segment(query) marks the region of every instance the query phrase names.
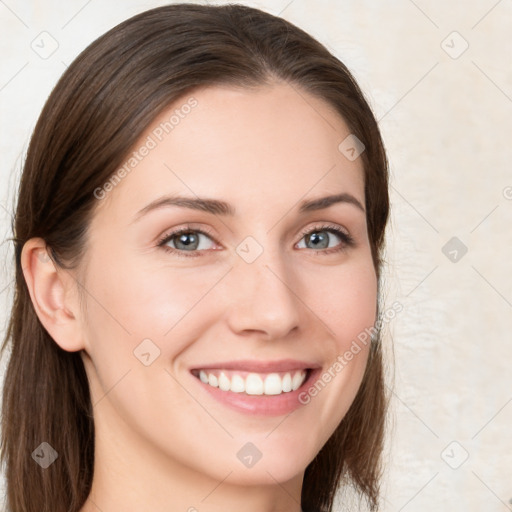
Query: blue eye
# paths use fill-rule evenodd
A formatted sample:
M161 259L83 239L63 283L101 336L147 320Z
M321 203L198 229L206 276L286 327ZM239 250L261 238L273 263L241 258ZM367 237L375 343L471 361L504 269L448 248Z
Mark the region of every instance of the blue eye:
M214 248L215 244L213 235L203 230L187 226L165 235L158 243L158 246L168 252L185 257L193 257L200 256L202 251ZM318 249L316 252L324 255L345 250L355 245L355 241L350 235L334 225L317 226L302 233L301 241L297 244L297 248ZM202 239L210 240L210 244L209 242ZM302 245L302 240L306 241Z
M319 226L302 233L303 237L297 247L312 249L329 249L327 250L317 251L321 254L330 254L334 252L339 252L355 245L354 239L347 233L346 233L336 226L332 225L326 225L322 226ZM335 245L331 245L331 241L336 239L337 237L339 241ZM302 240L306 241L301 247ZM308 247L307 244L312 244L312 247Z
M202 250L209 249L208 242L204 243L201 239L203 237L212 240L211 235L201 230L187 227L188 228L182 228L165 236L157 245L160 246L167 251L177 253L181 256L196 256L199 254L182 254L185 252L193 253ZM169 246L168 243L172 243L174 247Z

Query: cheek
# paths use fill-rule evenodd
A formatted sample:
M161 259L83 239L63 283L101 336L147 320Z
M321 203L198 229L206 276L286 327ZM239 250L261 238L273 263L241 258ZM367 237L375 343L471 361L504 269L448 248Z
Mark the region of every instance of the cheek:
M331 359L330 369L333 376L341 375L339 379L334 377L333 382L339 381L335 385L343 386L345 393L355 395L362 379L365 369L370 346L370 334L376 321L377 307L377 277L372 263L369 259L365 261L361 261L344 271L337 286L331 285L330 295L336 307L331 311L329 325L334 332L335 338L335 353Z
M205 326L212 322L215 314L207 295L229 270L229 266L220 265L201 271L194 267L157 265L145 266L141 260L116 257L108 263L107 250L90 262L88 270L87 295L87 312L88 346L96 357L115 358L117 362L131 362L134 356L133 352L143 340L150 339L158 348L162 357L158 363L172 359L184 349L190 341L199 337Z
M304 296L311 305L311 309L318 313L335 341L337 350L345 350L346 346L362 332L373 325L376 319L377 305L377 280L373 264L368 258L356 260L351 264L341 265L335 270L331 267L307 278L304 285Z

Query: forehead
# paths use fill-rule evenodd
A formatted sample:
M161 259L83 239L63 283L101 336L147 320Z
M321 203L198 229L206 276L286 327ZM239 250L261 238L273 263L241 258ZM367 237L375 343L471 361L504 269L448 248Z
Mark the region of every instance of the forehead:
M238 204L237 211L244 208L261 208L263 202L266 208L285 208L302 199L328 193L347 192L357 196L364 203L364 174L361 159L349 160L337 147L351 133L343 118L325 101L288 84L280 83L251 89L220 86L202 87L184 95L158 115L141 137L125 160L123 178L107 193L109 208L121 215L138 209L159 195L170 193L214 197Z

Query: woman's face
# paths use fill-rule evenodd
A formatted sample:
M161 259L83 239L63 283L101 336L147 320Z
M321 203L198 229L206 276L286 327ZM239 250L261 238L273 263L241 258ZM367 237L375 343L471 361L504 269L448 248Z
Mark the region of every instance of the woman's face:
M137 464L149 459L153 466L212 478L247 484L284 482L301 474L340 423L356 395L366 365L369 345L361 344L351 359L344 356L358 336L376 322L377 283L367 231L362 160L339 146L351 133L344 121L321 100L283 83L251 90L220 87L203 88L185 96L157 118L128 157L119 183L97 192L98 207L90 227L84 287L83 358L90 381L98 447L119 447L115 456ZM317 200L340 195L335 202Z

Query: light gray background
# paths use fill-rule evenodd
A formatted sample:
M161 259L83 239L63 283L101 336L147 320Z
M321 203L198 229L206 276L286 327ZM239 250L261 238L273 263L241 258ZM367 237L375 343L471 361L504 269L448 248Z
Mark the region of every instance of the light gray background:
M475 512L501 512L512 509L512 342L512 282L510 266L512 259L512 65L512 2L491 0L451 2L429 0L361 1L270 0L257 2L241 2L280 15L309 32L330 48L354 73L368 97L380 123L390 159L392 216L388 237L386 284L388 305L397 299L405 308L387 327L388 340L393 337L397 378L393 392L392 433L388 438L383 511L429 512L433 510ZM10 235L10 217L19 173L28 141L44 101L67 65L94 39L123 20L141 11L170 2L125 0L121 3L96 0L42 1L0 0L1 57L0 82L1 137L0 218L2 241ZM12 294L12 255L9 241L1 244L2 270L0 285L1 324L4 329ZM442 249L455 236L455 245Z

